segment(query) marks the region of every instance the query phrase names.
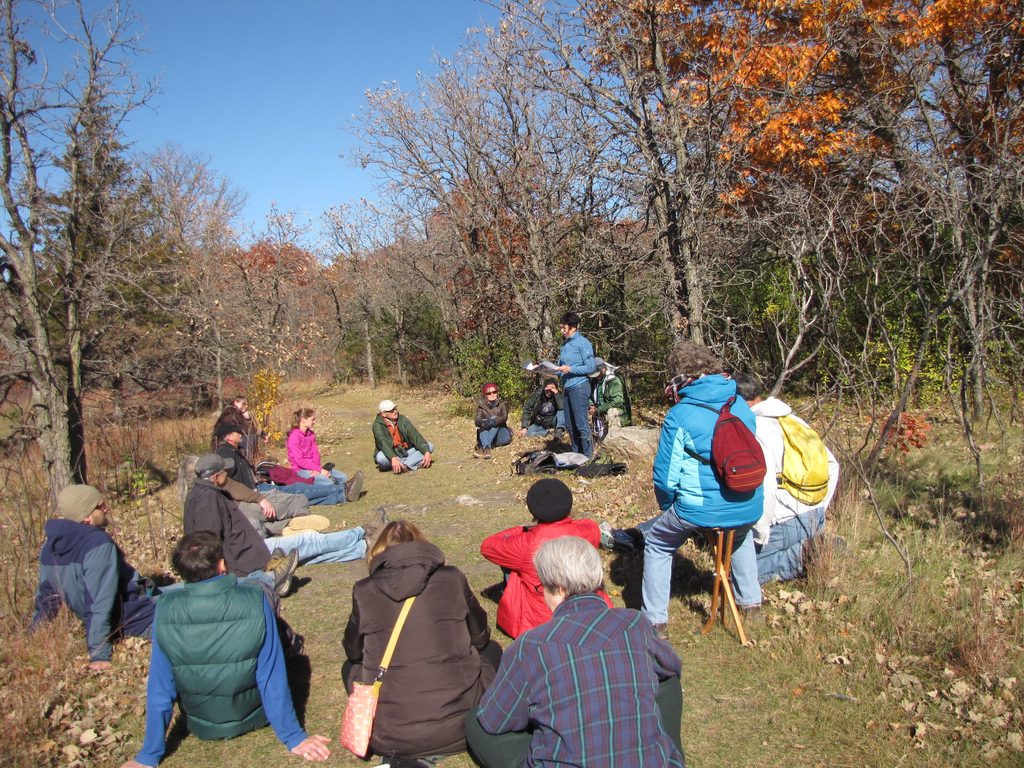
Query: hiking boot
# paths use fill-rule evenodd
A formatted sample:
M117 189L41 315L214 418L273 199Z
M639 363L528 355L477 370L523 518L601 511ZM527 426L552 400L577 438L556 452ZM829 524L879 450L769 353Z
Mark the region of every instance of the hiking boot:
M644 551L645 545L642 533L636 528L624 529L616 529L606 522L599 524L600 532L600 544L602 548L625 554L639 554Z
M298 550L292 550L285 554L279 549L275 549L275 553L279 553L275 558L273 554L266 570L271 571L274 577L274 591L280 597L286 597L291 589L292 578L299 564Z
M360 497L362 490L364 479L364 474L360 469L355 475L344 484L346 501L349 502L357 501Z
M482 458L486 460L492 459L492 452L491 448L482 448Z
M667 623L662 623L658 624L653 624L652 626L656 635L660 640L667 641L669 640L668 632L667 627Z
M764 622L764 616L759 605L751 605L749 606L738 606L741 612L744 625L753 624L760 624Z
M383 505L376 509L372 518L362 524L367 550L371 549L383 527L389 523L390 519Z
M478 445L474 447L472 454L474 458L481 458L483 454L482 453L483 449Z

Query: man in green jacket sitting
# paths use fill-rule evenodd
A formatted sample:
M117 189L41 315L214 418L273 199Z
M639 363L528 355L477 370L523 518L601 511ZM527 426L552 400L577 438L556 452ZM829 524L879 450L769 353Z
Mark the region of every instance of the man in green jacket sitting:
M425 440L408 418L399 414L396 404L390 400L384 400L379 404L378 413L372 426L375 443L375 462L382 472L391 471L396 474L431 467L433 446Z
M176 698L192 733L205 740L229 739L268 724L290 752L310 761L321 762L329 759L328 738L309 734L298 724L288 683L282 647L273 611L262 589L256 584L241 582L226 571L221 540L214 532L202 530L187 534L179 541L172 558L173 566L186 583L183 588L163 593L157 602L147 694L145 739L139 754L121 768L156 766L165 753L165 736Z
M617 367L600 358L595 358L595 372L592 379L594 404L590 405L591 417L595 413L605 419L609 436L616 428L631 426L631 402L622 377L616 373Z

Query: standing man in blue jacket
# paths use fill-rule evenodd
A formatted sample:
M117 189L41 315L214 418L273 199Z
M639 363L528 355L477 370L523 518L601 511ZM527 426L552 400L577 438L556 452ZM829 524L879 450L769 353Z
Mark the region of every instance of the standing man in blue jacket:
M723 365L709 349L692 342L680 342L669 356L669 371L675 375L666 391L676 402L665 417L653 468L653 480L656 498L662 513L646 534L642 588L643 611L662 638L667 635L668 610L673 555L684 540L700 529L716 527L737 529L734 539L734 549L741 544L750 528L761 516L764 490L760 486L753 492L737 494L721 487L712 467L699 461L693 454L710 457L712 438L718 417L716 413L736 392L736 382L722 374ZM730 410L753 432L756 418L744 400L737 397Z
M566 425L570 438L571 450L592 457L593 453L593 446L588 416L591 391L589 377L595 370L594 351L588 339L579 332L580 316L575 312L565 312L561 320L560 330L565 340L560 350L558 366L561 376L565 409Z
M91 669L100 671L110 668L112 654L111 639L119 635L146 636L154 617L154 598L148 595L137 571L127 563L124 554L104 529L107 523L107 507L101 493L94 486L78 484L66 487L58 496L56 515L45 523L46 538L40 553L40 578L35 597L33 628L54 617L63 603L84 622Z

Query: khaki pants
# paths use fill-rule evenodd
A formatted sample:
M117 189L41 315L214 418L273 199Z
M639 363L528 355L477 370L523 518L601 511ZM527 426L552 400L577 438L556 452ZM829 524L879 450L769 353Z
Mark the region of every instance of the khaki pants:
M239 509L252 525L265 536L280 536L292 517L298 517L310 514L309 501L304 495L285 493L278 491L269 491L263 494L274 507L276 515L275 519L269 521L265 519L259 504L250 502L238 502Z

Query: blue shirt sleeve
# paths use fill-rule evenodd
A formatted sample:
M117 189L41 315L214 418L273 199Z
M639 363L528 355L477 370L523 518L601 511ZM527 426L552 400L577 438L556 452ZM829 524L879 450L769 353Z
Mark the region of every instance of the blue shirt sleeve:
M307 734L297 720L288 683L285 661L276 620L268 600L264 597L263 601L265 624L265 639L257 660L256 680L266 716L278 739L290 750L307 738Z
M172 715L177 693L170 662L157 642L155 618L152 630L152 645L146 704L146 727L143 745L135 758L142 765L157 766L164 755L166 732Z
M118 596L118 576L117 551L113 542L109 541L87 552L83 562L83 574L88 614L82 617L86 626L87 641L91 661L110 661L112 654L110 639L111 631L111 615Z
M595 368L593 347L587 339L580 337L577 343L579 361L574 364L569 362L572 373L588 376L594 372Z

